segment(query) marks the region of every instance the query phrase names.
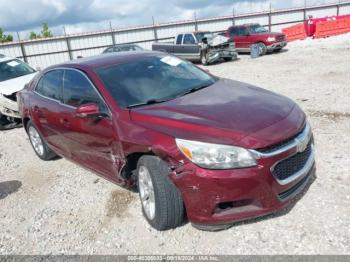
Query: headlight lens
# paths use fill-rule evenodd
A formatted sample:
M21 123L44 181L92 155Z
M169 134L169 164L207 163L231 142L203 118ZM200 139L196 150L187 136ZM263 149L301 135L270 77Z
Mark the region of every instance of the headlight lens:
M275 42L276 40L276 38L274 37L268 37L267 40L269 42Z
M201 167L208 169L228 169L248 167L256 166L256 160L252 154L246 149L234 146L222 145L199 142L180 139L176 139L176 143L181 152L191 161Z

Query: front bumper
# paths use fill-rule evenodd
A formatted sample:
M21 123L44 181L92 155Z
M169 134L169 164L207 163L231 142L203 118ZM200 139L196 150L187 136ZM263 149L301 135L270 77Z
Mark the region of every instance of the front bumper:
M231 48L233 49L214 49L209 51L208 58L208 62L211 63L215 62L222 58L232 58L234 61L238 56L238 54L235 48Z
M9 99L0 94L0 113L7 116L15 118L21 118L19 112L19 110L17 102Z
M274 213L288 206L293 198L305 188L313 174L314 168L314 152L313 139L309 128L294 139L296 140L274 152L266 153L259 153L257 166L250 168L231 170L207 170L199 167L191 163L187 163L173 172L171 178L174 182L181 192L184 200L188 217L191 222L197 225L205 225L214 226L231 224L235 222ZM273 173L275 165L282 161L288 159L297 154L303 149L305 150L305 142L309 145L310 154L305 164L298 170L286 179L278 179Z
M283 42L277 42L267 46L267 50L269 51L273 51L277 49L281 49L287 46L287 42L285 41L281 41Z

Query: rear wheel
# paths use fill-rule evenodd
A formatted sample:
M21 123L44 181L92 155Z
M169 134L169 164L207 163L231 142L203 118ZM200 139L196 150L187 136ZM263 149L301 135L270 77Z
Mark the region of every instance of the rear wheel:
M168 177L169 171L168 165L161 159L155 156L148 156L148 155L140 158L137 169L139 194L141 202L143 214L146 219L152 227L158 230L166 230L177 227L182 224L184 215L184 207L181 195L178 190Z
M267 52L267 48L265 44L260 42L261 43L257 43L259 52L259 55L262 56L266 54Z
M30 120L27 124L27 131L29 138L29 139L34 150L38 157L43 160L46 161L50 160L57 156L46 144L42 138L38 131L34 126Z

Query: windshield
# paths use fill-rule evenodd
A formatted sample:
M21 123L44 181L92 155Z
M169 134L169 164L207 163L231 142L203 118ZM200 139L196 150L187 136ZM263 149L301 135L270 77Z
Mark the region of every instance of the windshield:
M256 24L251 26L250 27L250 31L253 33L265 33L269 31L262 26L258 24Z
M213 34L210 32L198 32L194 34L196 38L199 43L203 41L202 40L204 37L211 38L213 37Z
M172 56L159 55L155 56L144 57L127 63L115 65L100 69L97 72L112 96L117 101L120 106L125 108L149 103L151 101L167 101L204 87L211 85L217 80L212 77L189 62L184 61Z
M17 59L13 59L5 62L1 62L0 65L0 82L15 78L34 73L36 71L35 70L25 63Z

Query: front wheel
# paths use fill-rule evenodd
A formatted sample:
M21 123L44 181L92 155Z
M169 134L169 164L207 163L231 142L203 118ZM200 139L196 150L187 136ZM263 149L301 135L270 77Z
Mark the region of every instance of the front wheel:
M267 52L267 48L265 44L263 43L259 43L257 44L259 52L259 56L262 56L266 54Z
M146 155L148 156L142 156L139 160L137 169L139 194L141 202L143 215L152 227L158 230L166 230L177 227L182 224L184 215L184 207L181 195L177 188L175 186L170 180L168 176L170 171L168 165L158 157Z
M32 146L37 156L41 159L45 161L51 160L57 156L46 144L42 138L38 131L31 121L30 120L27 124L27 132Z

